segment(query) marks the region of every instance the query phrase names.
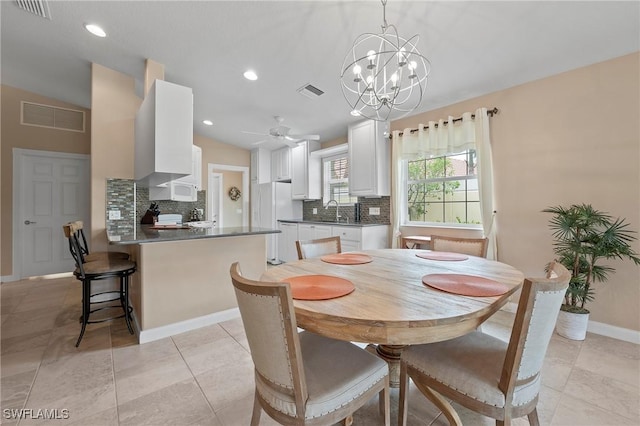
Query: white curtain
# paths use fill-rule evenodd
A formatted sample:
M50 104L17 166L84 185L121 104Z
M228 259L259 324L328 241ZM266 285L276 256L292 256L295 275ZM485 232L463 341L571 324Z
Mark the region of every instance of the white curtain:
M393 135L392 162L392 187L394 191L392 206L393 230L394 234L393 247L397 247L400 234L400 222L404 199L402 191L404 179L402 175L401 161L459 152L470 149L475 149L478 157L478 179L481 211L484 235L489 239L488 259L497 259L494 223L494 205L491 150L490 141L489 122L486 108L480 108L473 113L465 112L462 116L462 120L456 121L450 116L446 120L442 119L437 122L431 121L426 125L420 124L417 131L412 133L410 129L405 129L401 137L399 131L395 131Z

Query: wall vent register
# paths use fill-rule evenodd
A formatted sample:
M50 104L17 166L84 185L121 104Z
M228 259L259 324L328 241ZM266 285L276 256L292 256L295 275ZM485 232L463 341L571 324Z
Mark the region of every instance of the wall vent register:
M55 129L79 132L85 132L85 115L84 111L69 109L22 101L21 104L21 124L24 125L51 128Z

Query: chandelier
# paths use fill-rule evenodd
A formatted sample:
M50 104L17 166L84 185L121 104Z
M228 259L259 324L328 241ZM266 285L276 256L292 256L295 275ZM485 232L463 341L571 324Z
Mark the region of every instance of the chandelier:
M419 36L415 35L408 40L399 36L395 26L386 24L386 0L381 0L383 7L383 22L381 34L363 33L355 41L352 48L345 57L342 68L341 81L343 94L352 109L351 114L379 121L386 121L403 117L418 107L421 102L430 69L430 61L417 50Z

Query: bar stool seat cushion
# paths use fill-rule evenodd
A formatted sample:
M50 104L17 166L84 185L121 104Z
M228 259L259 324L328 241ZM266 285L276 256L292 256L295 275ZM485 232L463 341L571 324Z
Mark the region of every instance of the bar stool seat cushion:
M84 255L85 262L91 262L101 260L105 258L113 259L117 259L128 260L129 258L129 254L124 252L92 252Z
M88 262L83 264L84 273L89 276L95 275L110 274L116 275L120 273L124 273L136 268L136 263L129 260L109 258L105 258ZM76 275L80 274L80 269L76 268L74 272Z

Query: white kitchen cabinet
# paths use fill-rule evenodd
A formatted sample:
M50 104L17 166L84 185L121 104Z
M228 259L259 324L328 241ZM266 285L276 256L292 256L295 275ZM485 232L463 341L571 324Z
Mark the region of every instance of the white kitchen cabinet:
M191 173L185 177L179 178L163 184L149 187L149 200L167 200L187 202L193 202L197 201L197 193L202 187L202 149L196 145L192 145L191 152L192 150Z
M250 178L251 181L259 184L271 182L271 152L263 148L257 148L252 150L251 149Z
M143 186L157 186L188 175L192 172L193 116L193 93L191 88L186 87L160 80L156 80L148 92L136 115L135 122L135 140L134 175L138 185Z
M298 225L295 223L285 223L279 222L278 226L281 232L278 236L278 256L281 261L288 262L298 260L296 245L296 241L298 238Z
M298 223L298 240L305 241L323 238L332 237L332 227L328 225L308 224Z
M295 200L314 200L322 198L321 158L314 156L310 156L310 152L317 150L319 147L319 143L315 141L303 141L291 149L292 157L292 175L291 179L292 187L292 198Z
M283 181L290 182L292 178L292 171L291 148L285 147L271 152L271 181Z
M370 196L377 197L390 195L390 143L384 135L388 128L388 123L372 120L367 120L349 126L348 131L349 163L349 191L351 196Z
M357 227L359 226L344 226L334 225L332 228L332 236L339 236L341 240L341 246L342 252L388 248L388 226L386 225Z

